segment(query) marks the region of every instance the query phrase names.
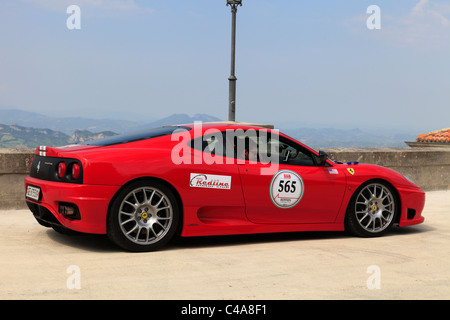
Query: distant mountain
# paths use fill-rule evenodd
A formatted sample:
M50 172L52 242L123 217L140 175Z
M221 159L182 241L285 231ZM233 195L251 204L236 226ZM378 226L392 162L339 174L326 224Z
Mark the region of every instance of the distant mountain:
M77 130L70 136L62 132L49 129L38 129L14 125L6 125L0 124L0 148L34 148L40 145L53 146L59 146L77 143L81 143L90 140L102 138L114 135L116 135L116 133L109 131L95 133L85 130Z
M112 136L117 135L117 133L110 131L105 131L94 133L87 130L75 130L75 131L72 135L69 140L69 143L73 144L77 144L87 142L85 141L100 139Z
M55 146L68 144L69 138L71 137L61 132L48 129L37 129L14 125L6 125L0 124L0 148L34 148L40 145Z
M220 119L210 115L204 114L197 114L192 117L186 114L174 114L162 119L157 120L150 122L103 119L93 119L81 117L63 117L61 118L48 116L38 113L15 109L0 109L0 123L11 125L17 125L25 127L40 128L48 128L55 131L59 131L71 136L77 130L87 130L93 132L113 131L119 134L132 131L168 125L191 123L195 121L201 121L205 122L212 121L220 121Z
M0 109L0 123L5 123L0 130L0 147L10 147L25 146L33 147L44 144L52 146L83 142L90 139L128 132L169 125L192 123L196 121L208 122L219 121L222 119L206 114L196 114L192 116L185 114L173 114L165 118L151 122L114 120L106 119L92 119L80 117L63 118L51 117L37 113L14 109ZM416 135L385 133L381 132L376 134L365 132L359 129L307 128L288 129L276 128L315 149L323 148L346 147L364 148L369 147L406 147L404 141L415 141ZM47 129L31 129L33 128L49 128Z
M14 124L26 127L39 128L48 128L55 131L60 131L70 136L75 130L86 130L99 132L104 131L112 131L120 133L130 130L139 125L143 125L143 122L135 121L137 122L121 120L97 119L92 119L81 117L54 117L32 112L16 109L0 109L0 123L9 124Z
M172 115L156 121L142 125L137 127L138 130L149 128L159 127L169 125L188 124L193 123L196 121L206 122L210 122L221 121L221 119L215 117L207 114L196 114L192 117L186 114L172 114Z
M76 143L82 143L88 140L97 139L122 133L169 125L193 123L195 121L209 122L214 121L220 121L220 119L210 115L204 114L197 114L192 117L186 114L175 114L149 123L117 120L101 119L92 119L79 117L61 118L52 117L37 113L14 109L0 109L0 123L5 123L0 125L0 148L33 148L40 145L55 146L59 146Z

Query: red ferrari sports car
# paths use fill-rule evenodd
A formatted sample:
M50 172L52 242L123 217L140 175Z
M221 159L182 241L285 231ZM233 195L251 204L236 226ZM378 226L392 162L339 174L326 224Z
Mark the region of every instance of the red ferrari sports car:
M404 176L388 168L354 162L342 163L330 160L325 152L317 152L284 134L261 126L224 123L195 123L190 125L170 126L97 140L80 145L72 145L54 148L41 146L36 149L29 174L25 179L26 203L40 224L60 232L73 231L88 233L107 234L112 241L126 250L137 251L151 251L161 248L176 234L183 236L197 236L306 231L348 231L358 236L370 237L385 234L394 224L401 227L422 223L424 219L421 214L425 203L425 194L421 189Z

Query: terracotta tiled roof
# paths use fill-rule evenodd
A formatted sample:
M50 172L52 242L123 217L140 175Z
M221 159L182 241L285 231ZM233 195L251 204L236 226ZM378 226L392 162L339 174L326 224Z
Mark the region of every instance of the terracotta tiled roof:
M450 128L434 131L427 133L418 135L416 140L417 142L438 143L449 143L450 145Z

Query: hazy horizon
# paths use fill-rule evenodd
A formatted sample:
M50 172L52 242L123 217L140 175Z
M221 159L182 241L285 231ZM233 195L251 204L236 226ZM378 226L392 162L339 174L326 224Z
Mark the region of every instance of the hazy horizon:
M299 122L294 120L290 121L287 121L274 121L258 122L261 124L266 124L273 125L275 129L281 130L304 129L318 130L327 129L345 130L349 131L354 130L359 130L368 133L391 134L410 135L412 140L417 134L416 130L404 128L391 128L387 127L380 130L358 126L357 123L349 125L340 124L332 125L308 123L308 124ZM38 116L43 116L59 120L66 118L79 119L84 119L92 121L123 121L131 124L134 123L137 125L147 125L177 115L186 115L193 119L192 122L197 121L202 122L201 117L203 115L212 116L206 113L192 114L180 112L181 113L175 113L162 117L147 118L143 120L139 117L126 119L118 117L109 117L107 115L96 117L88 117L81 114L77 115L60 116L53 114L30 111L0 105L0 111L11 110L35 114ZM38 129L44 129L44 126L29 126L29 117L26 121L20 121L15 123L11 121L3 122L0 119L0 124L9 125L18 125ZM221 121L226 121L225 117L224 119L217 118ZM196 115L200 115L198 119L195 118ZM49 122L49 128L52 126ZM82 129L82 124L79 129Z

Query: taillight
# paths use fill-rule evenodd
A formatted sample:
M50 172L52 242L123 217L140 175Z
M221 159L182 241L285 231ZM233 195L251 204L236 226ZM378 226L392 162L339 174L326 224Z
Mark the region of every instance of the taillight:
M58 165L58 174L59 178L63 178L65 174L66 170L66 166L65 162L60 162Z
M77 179L79 178L81 170L80 165L78 163L74 163L72 166L72 178L76 180Z

